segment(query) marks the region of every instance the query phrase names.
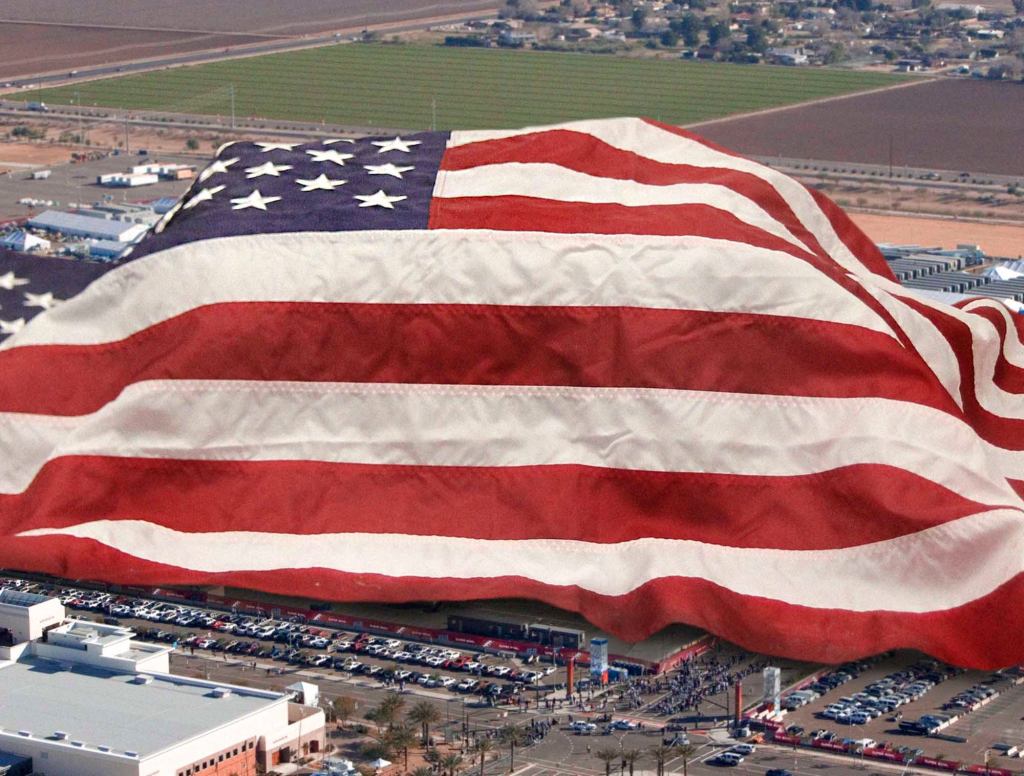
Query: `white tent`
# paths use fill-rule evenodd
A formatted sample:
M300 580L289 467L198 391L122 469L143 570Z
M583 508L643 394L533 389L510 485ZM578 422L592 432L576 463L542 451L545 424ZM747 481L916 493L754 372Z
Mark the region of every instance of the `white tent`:
M285 688L296 693L298 702L307 706L318 706L319 702L319 689L317 685L307 682L299 681Z
M378 758L371 762L371 766L378 770L385 768L391 765L392 763L382 758Z

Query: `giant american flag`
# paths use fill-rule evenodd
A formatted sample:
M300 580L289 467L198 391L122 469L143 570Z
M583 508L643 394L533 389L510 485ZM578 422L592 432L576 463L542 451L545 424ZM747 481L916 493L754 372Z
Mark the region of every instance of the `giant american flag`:
M537 128L224 146L158 228L116 267L7 254L0 269L0 566L127 583L224 584L325 599L385 601L526 597L575 610L614 634L637 640L675 621L697 625L754 650L831 662L895 647L915 647L963 666L992 667L1024 661L1024 355L1020 319L992 299L951 308L898 286L875 247L832 202L780 173L653 120L613 119Z

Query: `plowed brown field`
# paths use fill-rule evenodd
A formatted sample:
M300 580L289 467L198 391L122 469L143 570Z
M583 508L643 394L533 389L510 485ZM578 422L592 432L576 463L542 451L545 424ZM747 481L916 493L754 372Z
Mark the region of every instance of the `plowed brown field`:
M968 79L942 79L907 87L702 124L694 128L699 134L739 152L754 155L881 164L889 164L890 140L894 165L1024 176L1024 155L1021 144L1024 133L1024 85Z
M498 8L501 0L398 0L384 4L376 0L304 0L298 10L295 4L264 0L134 0L130 3L111 3L104 0L78 0L72 5L63 0L5 0L0 5L0 81L36 73L52 72L246 44L278 38L296 37L339 30L359 29Z

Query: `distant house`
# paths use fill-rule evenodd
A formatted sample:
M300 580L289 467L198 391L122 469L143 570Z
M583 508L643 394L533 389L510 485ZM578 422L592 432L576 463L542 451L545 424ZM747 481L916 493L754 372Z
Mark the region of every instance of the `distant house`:
M900 72L919 72L927 69L924 63L918 59L901 59L896 62L896 69Z
M807 55L802 49L782 48L772 48L767 51L767 56L770 62L775 64L791 66L806 65L810 61Z
M536 43L537 39L536 34L532 33L515 30L503 31L499 36L499 44L504 46L521 47L530 44Z
M985 10L983 6L951 2L944 2L937 5L937 10L942 11L956 11L965 12L972 17L977 17Z

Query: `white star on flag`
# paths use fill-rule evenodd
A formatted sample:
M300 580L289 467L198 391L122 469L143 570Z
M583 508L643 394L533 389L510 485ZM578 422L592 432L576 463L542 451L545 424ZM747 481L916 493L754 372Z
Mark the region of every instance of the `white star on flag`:
M383 190L379 190L374 195L355 195L355 198L361 200L359 207L371 207L375 206L382 207L389 209L394 209L393 203L405 200L407 196L388 196Z
M22 305L26 307L38 307L44 310L49 310L59 301L54 298L52 292L48 292L41 294L34 294L30 292L24 292L25 301Z
M302 192L308 192L316 190L322 190L333 191L333 189L346 183L346 180L332 179L327 178L325 174L321 174L317 178L309 180L305 179L296 179L296 183L300 184Z
M292 151L296 147L302 143L288 143L266 142L256 142L255 144L261 148L264 153L276 150Z
M288 165L278 165L268 161L267 163L254 167L246 168L246 178L254 178L267 175L279 177L282 171L292 170L292 166Z
M10 321L0 320L0 334L14 334L20 331L24 327L26 322L23 318L12 320Z
M323 151L311 149L305 152L313 158L313 161L322 163L329 162L344 166L345 160L353 158L353 154L344 154L334 150Z
M225 188L224 184L210 188L204 188L197 194L191 198L188 202L183 205L184 210L190 209L201 203L212 199L214 195L221 191Z
M411 146L420 144L420 141L412 141L402 140L401 136L396 136L393 140L387 141L371 141L373 145L379 146L378 154L390 151L400 151L409 154Z
M203 170L198 177L198 182L203 182L213 175L228 172L228 168L239 161L238 157L225 160L216 160Z
M348 138L338 138L334 139L330 139L322 141L322 145L330 145L342 142L351 144L355 144L355 140Z
M10 271L0 276L0 289L13 290L15 287L28 284L30 281L26 279L16 277L13 271Z
M370 175L387 175L401 179L403 177L402 173L416 169L412 166L399 167L391 163L381 165L363 165Z
M264 197L257 188L246 197L238 198L231 198L232 210L239 210L249 208L255 208L267 211L266 205L273 202L279 201L282 197L276 196Z

